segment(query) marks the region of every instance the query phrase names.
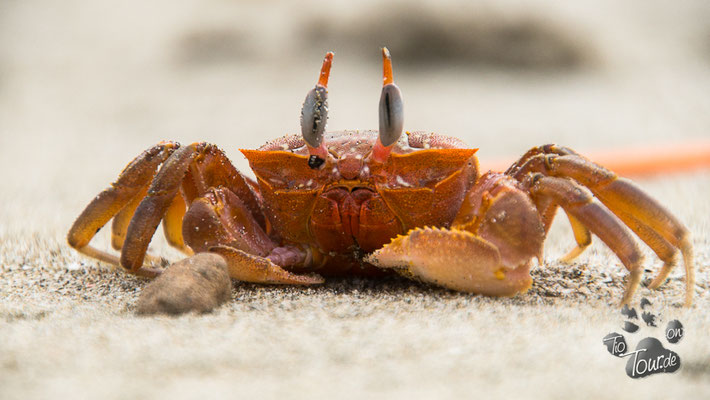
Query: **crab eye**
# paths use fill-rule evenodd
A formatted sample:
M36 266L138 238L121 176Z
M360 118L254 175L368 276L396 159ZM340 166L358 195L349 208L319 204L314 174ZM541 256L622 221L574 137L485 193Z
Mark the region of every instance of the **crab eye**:
M389 146L396 142L402 134L403 128L403 105L401 92L396 84L392 83L383 86L379 106L379 136L381 143L385 146Z
M318 85L310 90L307 95L304 102L301 114L301 131L304 139L309 146L316 148L321 145L327 120L327 113L328 109L327 102L327 88Z
M383 64L383 86L380 99L379 108L379 138L373 150L373 157L376 161L383 162L387 159L394 143L398 140L402 133L403 129L403 104L401 92L397 85L393 81L391 57L387 48L382 48Z
M333 52L328 52L325 56L317 84L314 88L309 91L304 101L301 113L301 133L308 147L311 156L309 160L309 166L314 169L319 167L324 163L327 152L323 143L323 138L326 126L328 109L327 102L327 85L333 56Z

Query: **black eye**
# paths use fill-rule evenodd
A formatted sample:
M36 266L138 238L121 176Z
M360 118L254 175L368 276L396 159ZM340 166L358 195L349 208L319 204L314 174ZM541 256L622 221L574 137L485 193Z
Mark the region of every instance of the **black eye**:
M308 166L312 169L316 169L320 167L325 161L324 159L316 155L311 155L308 160Z

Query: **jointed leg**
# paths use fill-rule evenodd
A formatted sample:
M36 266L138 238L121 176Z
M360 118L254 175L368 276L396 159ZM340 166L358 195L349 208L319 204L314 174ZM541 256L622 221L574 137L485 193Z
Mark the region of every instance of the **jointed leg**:
M534 147L526 152L519 160L514 163L506 170L505 174L514 177L520 181L528 169L526 164L532 159L550 154L559 155L579 155L575 152L568 148L550 144Z
M113 217L113 220L111 228L111 242L114 249L121 251L125 240L129 224L138 206L147 193L150 185L146 185L143 189L141 189L121 211ZM145 261L149 264L156 265L160 263L160 259L146 254L144 262ZM119 258L115 256L117 267L120 263ZM114 257L112 254L108 256Z
M194 253L184 242L182 231L183 218L186 212L186 202L181 193L178 193L166 211L162 221L164 234L167 241L170 245L178 249L187 255L193 255Z
M188 170L188 175L183 186L184 194L189 205L195 198L203 196L209 188L223 186L229 188L244 204L247 209L260 226L265 226L266 220L260 208L260 204L255 191L257 185L238 171L224 153L216 146L205 143L199 143L194 145L197 153L193 163Z
M520 166L509 170L516 179L523 180L530 172L538 172L546 175L570 178L589 188L600 201L605 205L650 247L664 262L664 266L650 286L654 289L664 282L677 260L678 249L683 254L686 276L686 305L691 305L694 286L694 272L692 248L689 232L670 212L628 180L618 177L612 172L568 150L564 152L552 145L540 147L543 151L528 157L524 161L519 162ZM548 154L543 153L545 149L550 150Z
M223 216L212 233L219 237L224 227L234 232L241 232L230 245L235 245L256 256L268 256L276 262L299 263L307 257L302 250L282 248L276 254L269 254L274 247L264 230L269 228L261 212L254 184L238 172L232 165L221 150L211 144L197 143L180 148L176 144L164 143L145 152L127 167L113 186L102 193L91 203L77 221L69 234L69 243L86 254L114 264L120 264L134 274L154 277L159 271L143 267L148 246L159 222L163 220L165 235L169 243L190 255L192 252L183 239L183 222L187 201L196 203L196 211L202 203L201 197L214 188L225 187L224 191L212 191L231 198L226 202L240 206L228 208L232 213ZM114 216L112 243L114 247L121 250L121 259L87 245L95 231ZM247 230L234 228L235 221L249 221ZM192 241L197 251L207 251L209 248ZM219 240L212 245L222 245L227 243ZM155 170L162 164L156 175Z
M149 184L145 184L147 185L137 193L113 218L111 229L111 243L113 248L118 251L122 249L130 221L138 206L147 193L149 188Z
M577 246L571 250L561 258L561 262L570 262L580 255L590 245L592 240L590 231L587 227L570 213L566 212L569 221L572 228Z
M179 148L166 160L153 180L147 195L140 203L130 222L121 254L121 265L132 273L143 275L142 266L146 251L154 233L163 216L177 194L187 169L191 162L195 152L194 145Z
M674 246L664 239L661 236L648 226L629 214L617 211L616 215L642 239L657 255L664 263L662 269L649 285L650 289L655 289L664 283L672 269L677 264L678 258L678 251Z
M621 304L628 304L640 282L643 269L642 264L643 258L634 238L621 222L603 206L599 203L594 201L594 197L590 191L570 180L561 178L549 177L538 174L531 176L530 191L533 197L541 196L551 198L571 215L571 221L578 231L581 231L584 240L585 230L589 229L594 233L615 253L630 272L630 277Z
M83 211L74 223L69 232L67 239L69 244L83 254L116 265L120 264L118 257L95 248L89 244L96 232L125 207L150 181L153 177L157 168L179 145L172 142L163 142L146 150L133 160L121 173L116 181L108 188L95 197Z

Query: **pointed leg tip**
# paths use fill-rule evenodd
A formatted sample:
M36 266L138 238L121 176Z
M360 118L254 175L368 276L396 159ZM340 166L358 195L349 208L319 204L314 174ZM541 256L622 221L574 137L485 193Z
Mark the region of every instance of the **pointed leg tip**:
M658 276L657 278L650 282L647 287L652 290L656 290L665 282L665 278L661 280L658 279Z
M687 286L685 296L684 307L689 308L691 307L693 303L694 291L694 284Z
M683 305L684 307L688 308L692 307L693 303L693 300L691 295L690 297L686 297L685 301Z
M577 257L581 255L586 248L586 246L584 247L577 246L571 250L566 254L559 259L559 261L563 263L568 264L572 263Z
M322 276L314 273L313 274L305 275L301 275L299 276L303 278L302 283L306 285L313 285L324 284L326 279Z
M573 256L570 256L570 254L567 254L559 258L559 262L563 263L564 264L571 264L574 260L577 257Z
M383 252L383 249L379 249L367 255L363 259L363 261L376 267L382 269L386 269L395 268L391 264L384 261L387 257L387 253Z

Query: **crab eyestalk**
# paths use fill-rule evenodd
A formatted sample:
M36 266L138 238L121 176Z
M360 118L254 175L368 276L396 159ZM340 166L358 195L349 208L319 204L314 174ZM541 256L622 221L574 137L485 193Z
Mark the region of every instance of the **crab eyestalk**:
M373 149L373 160L384 163L386 161L391 151L392 147L397 141L401 135L403 130L403 104L401 91L393 81L391 57L388 48L382 47L383 65L383 86L379 106L379 137Z
M327 119L328 106L327 105L327 86L334 52L328 52L325 57L322 65L318 81L314 88L309 91L304 101L301 113L301 132L310 153L308 164L313 169L318 168L324 163L327 153L323 140Z

